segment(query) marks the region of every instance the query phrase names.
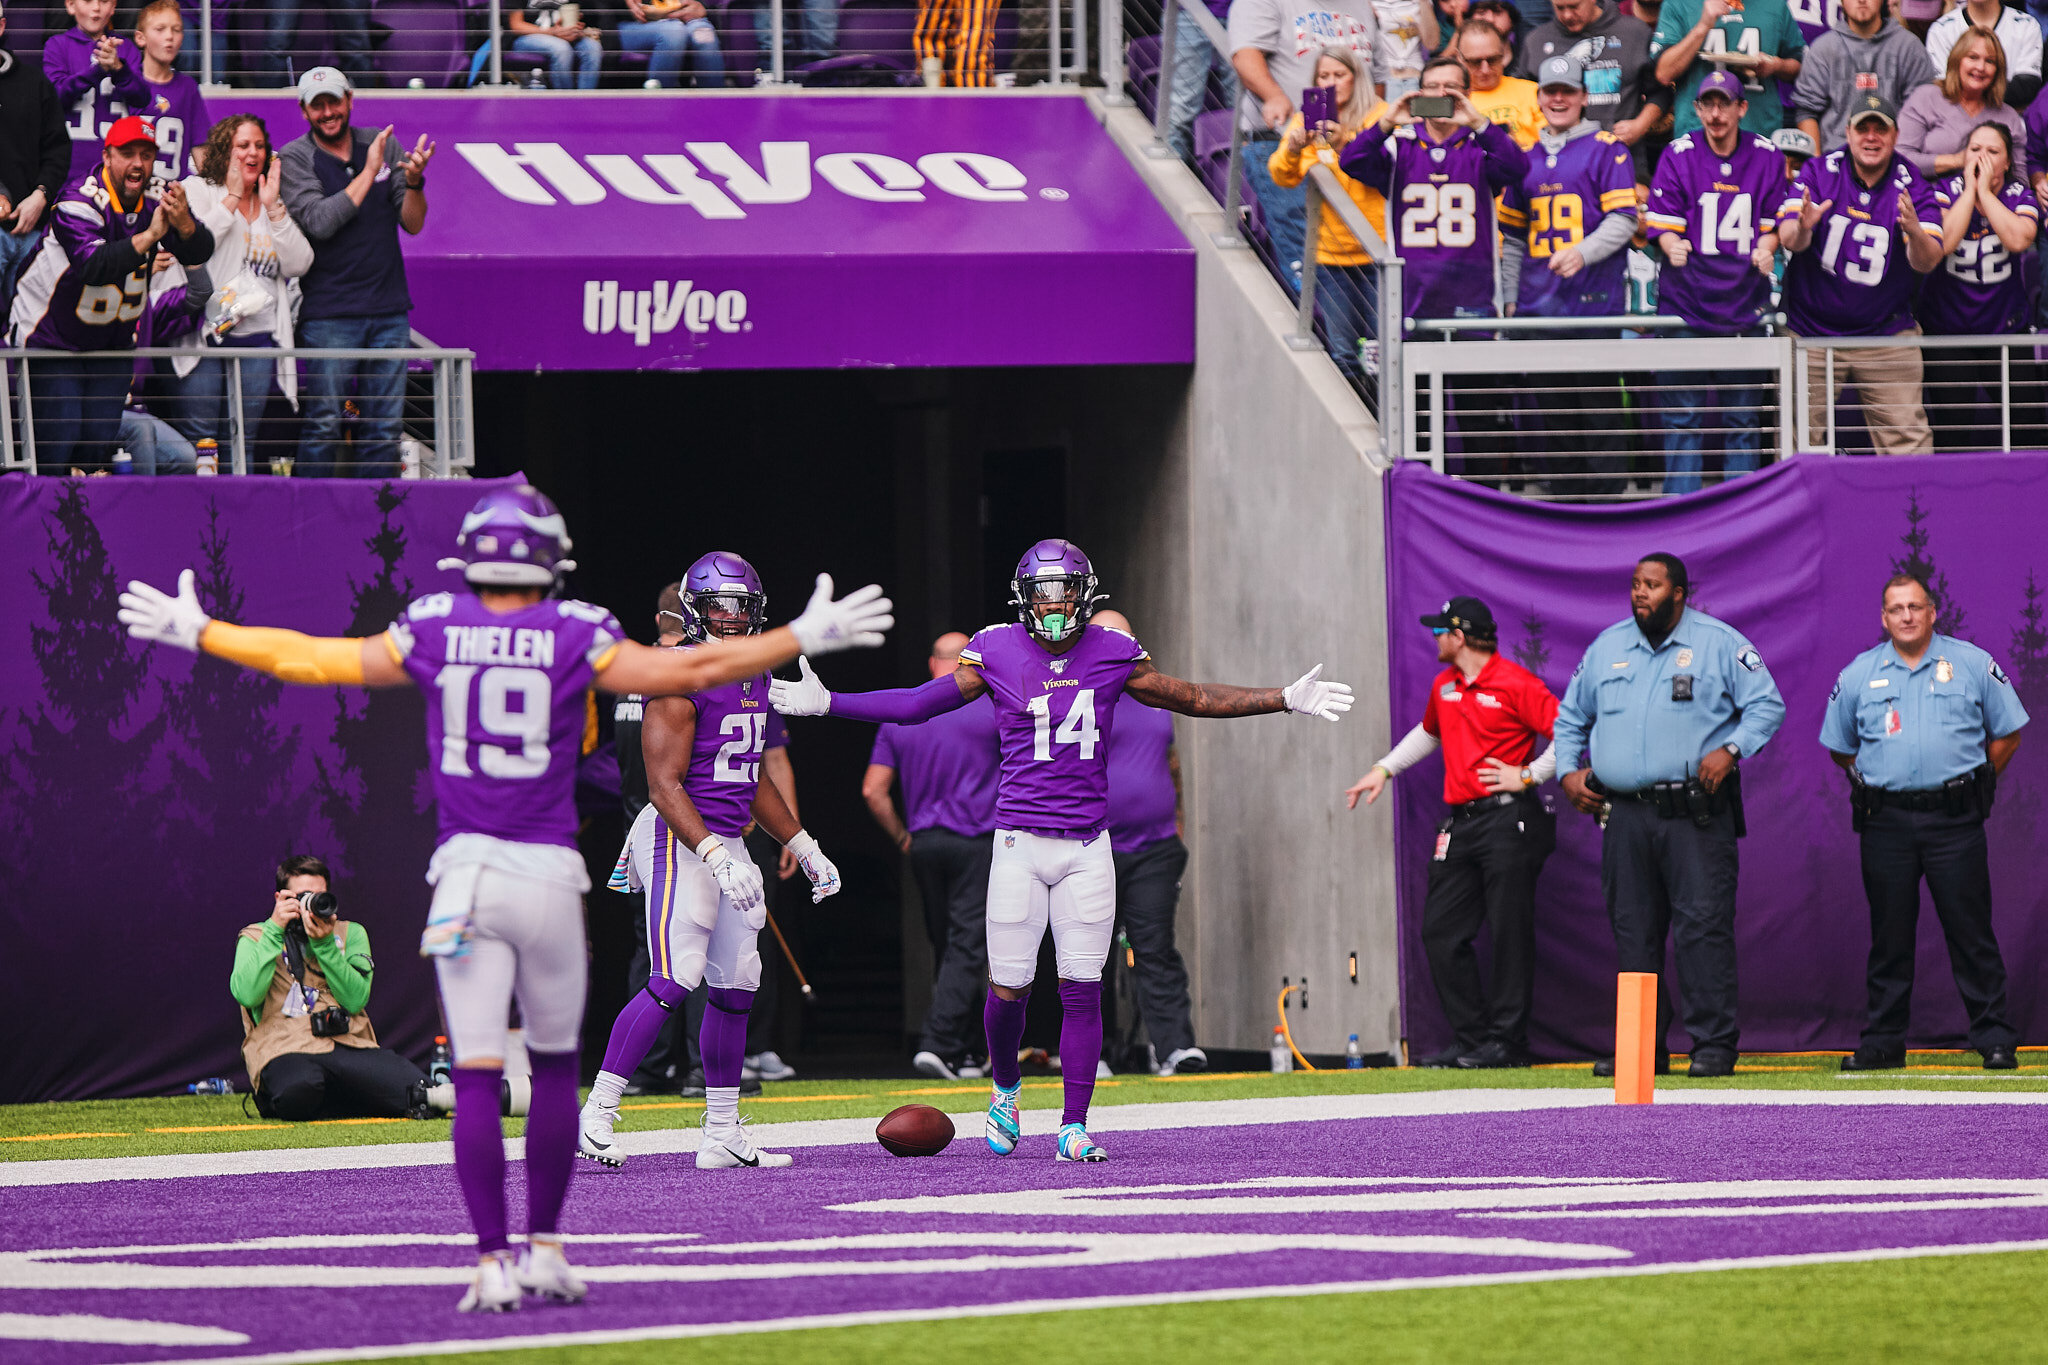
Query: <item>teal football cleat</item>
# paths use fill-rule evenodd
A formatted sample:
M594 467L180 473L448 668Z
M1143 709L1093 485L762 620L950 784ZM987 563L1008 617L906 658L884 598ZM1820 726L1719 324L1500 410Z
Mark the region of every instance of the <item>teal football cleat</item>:
M1073 1123L1062 1126L1058 1134L1056 1160L1064 1162L1102 1162L1108 1160L1108 1153L1093 1141L1082 1124Z
M1005 1089L994 1086L985 1124L985 1139L991 1151L998 1156L1008 1155L1014 1151L1020 1136L1020 1121L1018 1111L1019 1088Z

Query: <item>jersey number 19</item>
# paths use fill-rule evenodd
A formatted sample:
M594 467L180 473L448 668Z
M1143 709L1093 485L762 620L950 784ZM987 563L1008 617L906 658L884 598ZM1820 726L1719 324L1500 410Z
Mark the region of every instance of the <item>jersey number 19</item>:
M442 706L441 773L463 777L474 776L469 757L471 720L481 733L476 739L476 765L486 777L501 779L529 779L541 777L549 768L552 683L546 670L508 665L490 666L447 664L435 675ZM472 685L476 704L472 712Z

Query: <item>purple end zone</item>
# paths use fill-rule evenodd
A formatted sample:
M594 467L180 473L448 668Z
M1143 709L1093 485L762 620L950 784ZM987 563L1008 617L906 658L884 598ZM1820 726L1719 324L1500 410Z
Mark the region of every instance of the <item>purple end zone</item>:
M1094 1168L1053 1163L1050 1137L1031 1137L1006 1161L963 1141L935 1159L903 1163L871 1145L802 1149L788 1171L697 1172L687 1155L637 1156L619 1174L578 1171L565 1224L575 1260L592 1285L586 1304L483 1319L453 1312L471 1260L456 1184L447 1167L180 1179L10 1191L0 1223L0 1313L83 1314L225 1328L249 1336L246 1346L175 1348L11 1341L10 1359L85 1363L378 1345L1031 1301L1510 1273L1552 1273L1777 1255L1848 1256L1885 1248L1958 1247L2048 1239L2048 1164L2034 1107L1750 1106L1559 1110L1105 1134L1114 1161Z

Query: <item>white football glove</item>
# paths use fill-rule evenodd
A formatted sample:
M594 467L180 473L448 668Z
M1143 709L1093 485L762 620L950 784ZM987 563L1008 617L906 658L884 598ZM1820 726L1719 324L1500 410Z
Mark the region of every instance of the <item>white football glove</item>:
M765 922L765 883L761 872L750 862L734 858L718 835L710 835L695 849L712 872L722 891L751 927L757 929Z
M173 597L141 581L130 581L127 591L120 594L117 616L133 638L170 644L195 653L199 650L199 638L210 620L196 599L194 571L186 569L179 575L177 596Z
M803 613L789 623L803 653L825 653L859 647L876 647L884 643L884 633L893 626L892 604L878 585L870 584L837 601L832 600L833 580L829 574L818 575L815 591Z
M784 846L799 859L799 864L812 886L814 904L841 891L841 881L835 865L822 852L815 838L801 829Z
M798 661L801 676L799 680L791 682L770 678L769 699L775 710L786 716L821 716L829 713L832 697L809 665L807 657L800 656Z
M1335 723L1353 704L1352 689L1344 683L1319 681L1322 665L1318 665L1282 691L1285 709L1307 715L1318 716Z

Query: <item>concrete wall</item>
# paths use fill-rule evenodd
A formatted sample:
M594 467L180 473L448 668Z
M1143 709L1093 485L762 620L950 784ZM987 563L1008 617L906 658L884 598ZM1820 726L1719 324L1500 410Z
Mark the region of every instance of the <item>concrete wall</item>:
M1163 669L1192 679L1272 686L1290 681L1315 663L1358 690L1358 705L1341 725L1297 716L1175 722L1187 789L1188 840L1194 855L1183 896L1179 940L1193 975L1197 1033L1207 1045L1263 1048L1270 1039L1282 978L1309 982L1308 1010L1288 1014L1297 1042L1305 1051L1340 1052L1354 1030L1367 1051L1399 1051L1400 1026L1389 811L1346 812L1341 793L1391 743L1383 680L1387 673L1382 501L1376 425L1325 355L1288 349L1294 308L1251 251L1215 246L1223 215L1198 181L1179 162L1144 157L1151 130L1134 110L1097 105L1099 116L1198 250L1197 360L1177 408L1161 420L1157 401L1132 405L1149 426L1121 431L1113 418L1075 442L1070 471L1075 536L1092 552ZM1347 973L1351 953L1359 960L1355 986Z

